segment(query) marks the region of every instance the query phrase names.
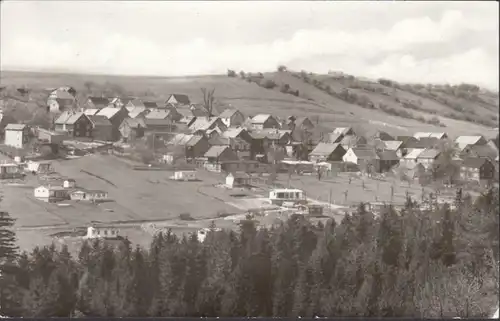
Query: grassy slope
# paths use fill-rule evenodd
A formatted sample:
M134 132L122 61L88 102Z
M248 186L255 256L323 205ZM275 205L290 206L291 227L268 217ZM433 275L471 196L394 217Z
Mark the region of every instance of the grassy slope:
M85 91L85 82L90 81L96 84L96 88L112 84L120 86L126 94L158 100L166 99L170 93L183 93L189 95L193 102L202 102L201 87L216 88L215 95L221 109L230 105L239 109L245 113L253 115L262 112L270 113L283 117L294 115L318 116L323 127L330 128L338 126L350 125L363 130L368 134L379 128L393 134L407 134L417 131L447 131L451 136L480 133L490 136L495 130L478 124L442 117L444 114L456 111L434 100L421 97L403 90L387 89L391 96L386 96L361 89L349 89L350 91L362 93L375 102L382 102L397 110L405 108L395 101L393 95L410 100L421 100L421 110L406 110L417 116L422 116L427 119L437 115L446 128L422 123L416 120L389 115L379 110L369 110L333 97L287 72L265 74L266 78L272 79L279 85L286 83L293 89L299 89L300 97L281 93L278 88L271 90L262 88L254 83L250 83L238 78L229 78L225 76L207 76L176 78L144 77L123 77L92 75L53 74L43 73L8 72L3 71L1 77L1 84L9 86L27 86L37 93L44 88L70 85L81 91ZM348 88L347 84L327 76L317 76L321 81L325 82L337 91ZM485 107L473 105L474 110L484 118L498 113L498 107L490 106ZM433 110L435 115L422 111L423 110ZM384 86L372 83L371 86ZM498 99L492 96L492 100Z

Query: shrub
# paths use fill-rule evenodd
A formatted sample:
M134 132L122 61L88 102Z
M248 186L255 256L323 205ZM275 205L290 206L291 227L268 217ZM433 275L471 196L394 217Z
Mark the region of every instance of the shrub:
M240 77L243 79L247 78L246 77L246 75L244 71L243 70L239 72Z
M195 219L190 215L192 214L185 212L180 214L179 215L179 219L185 221L191 221Z
M235 71L233 70L228 69L227 72L227 76L230 77L236 77L237 75Z
M262 87L268 89L272 89L276 87L277 86L275 82L273 80L269 79L262 79L259 84Z
M287 67L283 65L279 65L281 66L278 66L277 70L279 71L277 72L285 72L287 71Z
M289 85L285 83L286 84L282 84L280 88L280 91L283 93L288 93L290 89L290 86Z

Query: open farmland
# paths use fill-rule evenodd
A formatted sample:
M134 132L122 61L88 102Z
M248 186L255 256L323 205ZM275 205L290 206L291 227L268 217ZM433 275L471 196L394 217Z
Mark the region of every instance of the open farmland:
M176 182L168 179L173 173L168 171L135 171L113 156L89 155L76 160L55 162L54 167L56 171L65 176L74 178L80 185L90 189L99 189L106 190L109 194L110 199L114 201L118 206L127 210L122 220L152 220L177 218L182 213L189 213L195 218L216 217L218 212L224 211L230 213L236 210L219 200L198 193L198 189L205 185L211 185L219 183L215 180L211 181L187 182Z

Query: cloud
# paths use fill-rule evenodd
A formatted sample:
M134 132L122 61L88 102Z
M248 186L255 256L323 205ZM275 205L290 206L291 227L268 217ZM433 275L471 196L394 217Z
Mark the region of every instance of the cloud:
M215 10L206 3L199 7L210 8L210 17L196 13L197 5L182 8L185 19L157 21L134 20L129 16L122 16L122 25L115 26L109 21L101 25L97 21L81 28L65 19L58 27L59 33L36 33L26 30L10 33L2 31L1 46L1 67L49 68L66 69L78 72L92 72L134 75L138 74L171 76L222 73L228 68L253 72L274 70L278 64L286 64L291 68L309 70L315 72L326 72L332 69L374 78L385 77L408 82L471 82L498 89L498 13L491 13L488 19L484 18L484 13L474 14L460 8L442 11L436 18L423 14L420 6L421 16L412 16L395 21L387 28L373 24L364 28L348 28L341 25L329 25L325 15L319 15L318 11L309 14L318 16L314 23L301 20L306 13L295 11L284 18L276 3L267 5L259 17L257 8L252 9L253 15L243 15L241 22L237 17ZM286 26L281 33L272 28L278 28L291 17L302 21L296 27ZM125 6L139 12L148 8L138 3L130 3ZM268 30L272 37L261 35L258 30ZM224 30L224 22L229 22L230 29ZM361 15L349 18L362 20ZM238 3L231 3L227 6L237 7ZM160 18L160 13L156 12L154 18ZM164 28L148 29L159 25ZM366 15L369 21L375 17ZM141 25L150 27L141 30ZM63 27L70 29L66 34ZM106 7L108 11L114 7Z

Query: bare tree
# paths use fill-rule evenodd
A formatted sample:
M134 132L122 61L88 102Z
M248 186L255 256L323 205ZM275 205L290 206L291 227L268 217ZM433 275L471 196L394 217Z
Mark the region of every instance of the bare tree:
M207 90L207 88L201 88L201 91L203 95L203 102L204 106L207 111L209 115L209 117L212 117L213 115L213 104L215 99L214 96L215 88L211 89L212 90Z

